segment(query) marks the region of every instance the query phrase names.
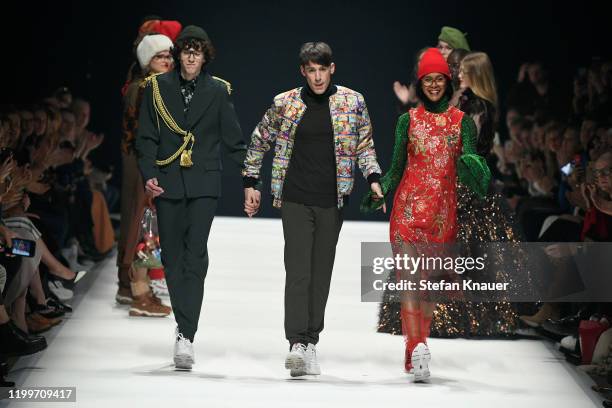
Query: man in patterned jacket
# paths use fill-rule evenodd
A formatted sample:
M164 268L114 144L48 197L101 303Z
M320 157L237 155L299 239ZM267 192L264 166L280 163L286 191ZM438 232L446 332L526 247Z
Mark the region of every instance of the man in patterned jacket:
M320 374L315 348L324 325L324 313L328 296L337 242L343 220L342 209L353 186L353 171L356 163L370 184L373 192L382 198L379 180L381 171L377 161L372 138L372 128L364 99L361 94L350 89L332 84L331 79L335 69L330 47L324 42L310 42L303 45L300 52L300 69L307 82L306 86L287 91L275 97L273 104L253 132L243 171L245 191L245 211L250 217L257 213L260 203L260 170L265 152L275 143L275 154L272 167L272 186L273 206L281 209L285 243L284 258L286 273L285 296L285 333L291 348L284 365L293 375Z

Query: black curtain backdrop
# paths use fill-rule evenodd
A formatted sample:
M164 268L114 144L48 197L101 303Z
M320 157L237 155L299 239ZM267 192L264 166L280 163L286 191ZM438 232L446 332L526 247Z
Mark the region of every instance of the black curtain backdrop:
M467 32L472 49L488 52L493 62L502 101L516 79L519 65L525 61L542 60L551 71L553 81L569 98L572 88L571 80L577 66L588 65L592 56L610 57L608 23L602 8L606 2L581 2L568 5L558 2L521 2L353 1L199 1L45 2L20 2L3 11L2 35L5 60L2 71L5 81L0 98L1 104L16 104L33 102L47 95L59 86L66 85L78 96L90 99L92 106L91 130L106 133L106 142L93 156L97 166L115 166L114 184L120 184L120 154L119 150L121 113L120 92L132 59L132 44L141 18L150 14L205 27L217 49L217 58L209 67L212 74L230 81L234 89L234 101L246 140L276 94L303 84L297 61L299 46L306 41L326 41L331 45L337 67L334 82L354 89L364 94L374 126L374 139L383 171L389 167L397 111L392 86L394 80L408 81L416 51L425 46L435 46L441 26L450 25ZM220 215L242 215L243 194L238 167L224 159L223 194L218 211ZM361 216L357 205L367 186L358 172L356 186L345 214L347 219L388 219L388 215ZM270 153L263 168L264 180L263 204L259 217L278 217L278 212L271 207L269 189Z

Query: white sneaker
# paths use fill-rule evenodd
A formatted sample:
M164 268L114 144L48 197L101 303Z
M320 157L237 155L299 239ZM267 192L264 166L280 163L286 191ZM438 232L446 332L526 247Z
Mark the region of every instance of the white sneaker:
M74 295L73 291L69 289L64 287L61 281L49 281L48 284L50 291L54 293L60 300L64 301L72 299Z
M420 382L430 378L429 363L431 359L430 352L427 346L423 343L419 343L415 348L412 353L411 360L413 366L414 374L414 382Z
M306 351L307 347L301 343L295 343L286 357L285 364L285 368L290 370L290 376L294 377L306 375Z
M150 280L149 285L153 293L157 296L163 296L168 297L169 295L166 279L164 278L160 279Z
M182 333L178 333L178 327L175 332L176 334L176 338L174 350L174 358L175 368L185 370L191 370L194 363L195 363L193 347L193 343L188 339L184 337Z
M560 344L561 347L567 350L572 352L576 350L577 339L574 335L570 335L561 339Z
M306 350L306 363L305 370L307 375L320 375L321 373L320 365L319 364L316 353L316 348L315 344L309 343Z

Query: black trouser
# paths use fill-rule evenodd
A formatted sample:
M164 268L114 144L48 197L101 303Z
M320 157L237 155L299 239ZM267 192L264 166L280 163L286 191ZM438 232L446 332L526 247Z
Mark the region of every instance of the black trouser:
M185 337L193 341L197 329L203 297L204 281L207 273L208 263L207 242L217 203L217 198L207 197L173 199L157 198L155 202L158 219L158 227L162 252L162 260L165 270L166 279L175 318L180 332Z
M337 241L343 222L342 211L335 207L323 208L287 202L283 202L281 211L285 243L284 258L286 272L285 295L285 334L290 343L316 344L323 329L325 309L328 297Z

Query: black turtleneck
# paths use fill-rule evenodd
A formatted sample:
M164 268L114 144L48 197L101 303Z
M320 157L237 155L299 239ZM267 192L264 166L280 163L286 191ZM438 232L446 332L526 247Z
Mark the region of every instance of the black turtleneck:
M283 201L286 201L325 208L337 206L337 195L336 164L334 150L334 136L328 98L337 91L336 85L331 85L322 95L315 94L308 86L302 88L301 97L307 107L296 130L293 150L283 188Z

